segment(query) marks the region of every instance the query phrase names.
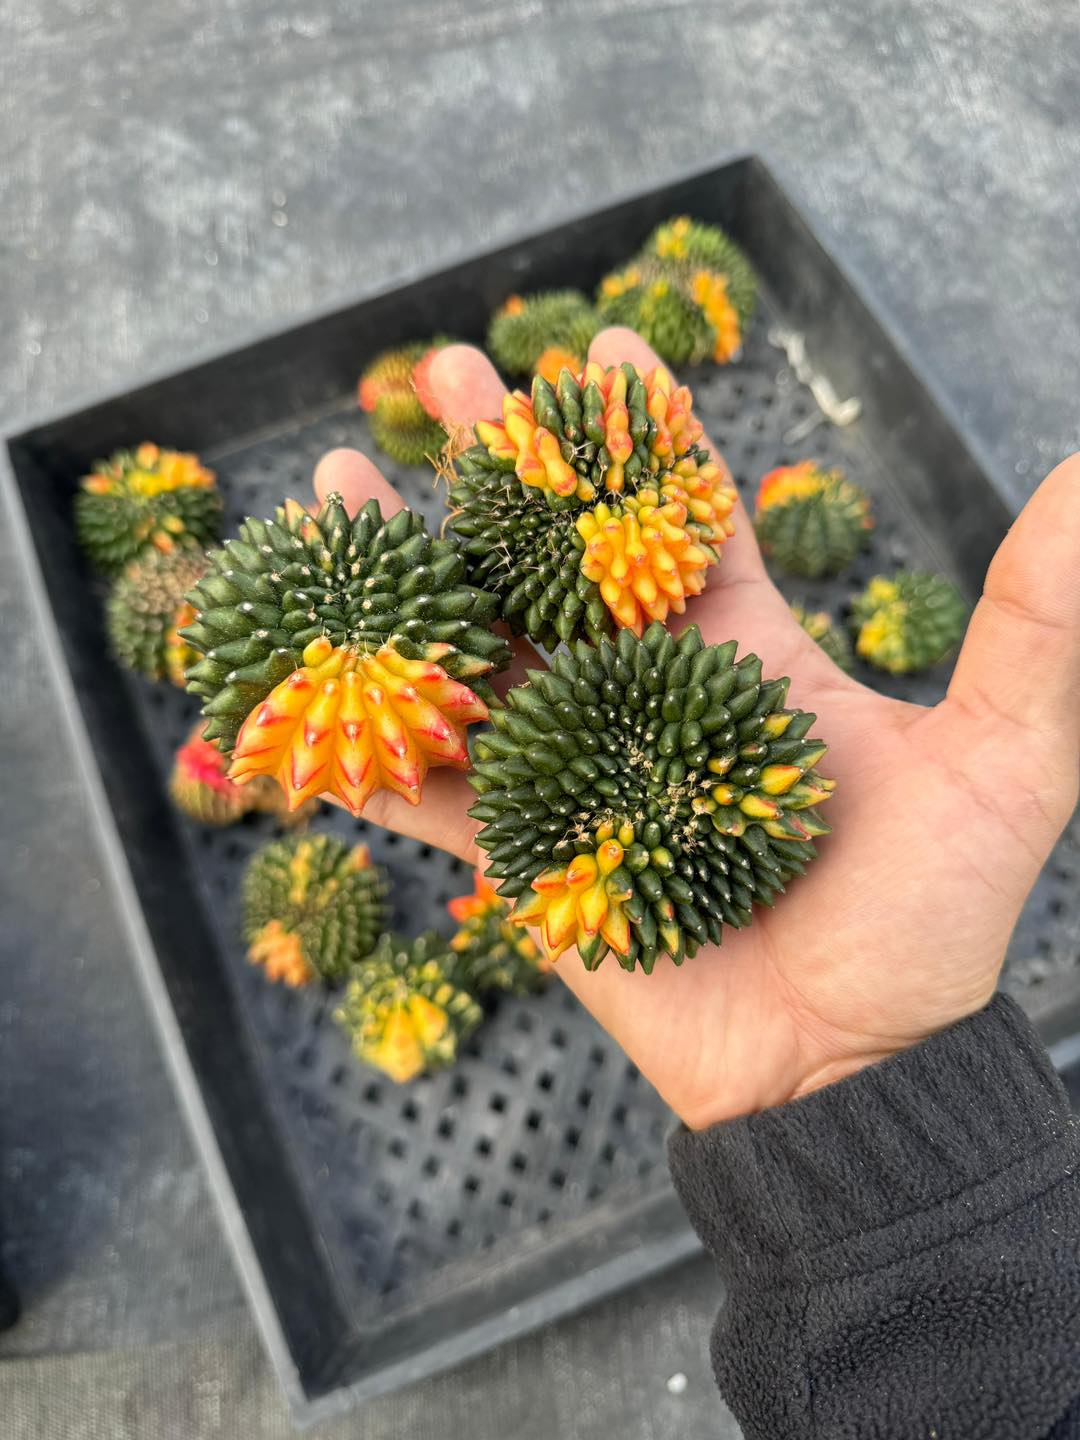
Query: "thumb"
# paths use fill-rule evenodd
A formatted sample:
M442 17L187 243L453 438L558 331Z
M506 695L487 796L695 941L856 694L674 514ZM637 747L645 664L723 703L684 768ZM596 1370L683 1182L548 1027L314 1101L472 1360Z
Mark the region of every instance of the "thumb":
M1018 726L1065 740L1074 760L1080 757L1080 452L1060 464L1035 492L1004 539L987 573L983 595L974 613L949 691L949 699L969 713L1004 718Z
M428 375L428 384L440 418L447 426L462 425L470 426L478 420L495 420L501 417L503 399L507 392L492 363L483 352L472 346L457 344L442 348L433 358Z

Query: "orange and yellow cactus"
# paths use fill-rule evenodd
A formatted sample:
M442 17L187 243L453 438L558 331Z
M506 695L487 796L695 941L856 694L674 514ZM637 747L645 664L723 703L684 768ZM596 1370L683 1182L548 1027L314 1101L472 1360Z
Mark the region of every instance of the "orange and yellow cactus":
M718 227L702 224L682 215L659 226L636 257L620 270L603 278L598 294L598 307L608 323L627 324L644 336L662 358L673 365L696 364L710 358L723 365L738 356L756 301L756 282L751 268L741 251Z
M131 452L118 452L109 461L100 463L82 482L83 492L96 495L111 495L130 493L147 499L182 488L211 489L216 482L215 473L204 466L195 454L164 449L147 441Z
M743 338L739 315L729 296L727 282L724 276L705 269L694 272L690 284L690 292L694 300L701 308L707 321L715 333L712 357L719 364L729 363L740 352Z
M96 462L91 473L82 479L75 504L76 525L79 539L93 564L107 574L116 574L131 561L152 549L168 555L180 547L203 546L217 538L222 508L214 472L203 466L196 455L162 448L146 442L132 451L118 451L108 460Z
M624 906L633 891L621 883L617 874L624 861L624 838L632 844L633 830L627 826L628 834L617 838L611 825L598 829L596 850L578 854L568 865L544 871L533 879L531 893L516 905L511 918L518 925L537 925L545 954L552 965L570 948L575 946L587 966L602 947L625 959L630 953L630 922Z
M640 634L648 623L685 610L686 599L704 589L705 574L734 530L735 489L726 465L703 449L703 430L692 409L690 392L660 366L643 377L630 365L608 369L591 362L578 377L561 370L556 388L538 376L529 397L517 390L505 397L501 419L476 423L477 444L458 458L450 524L463 537L476 580L500 593L504 616L515 629L548 646L583 636L593 641L621 626Z
M292 988L300 988L313 982L317 975L304 956L303 946L299 935L286 929L278 919L264 924L251 940L248 951L250 961L264 969L269 980L283 983Z
M250 861L244 879L244 931L251 963L264 967L269 978L297 987L321 979L331 984L338 981L373 951L388 915L386 873L373 863L366 845L348 846L331 834L282 837L262 847Z
M288 501L271 521L246 520L237 541L208 557L208 572L190 597L197 614L182 635L203 657L188 672L189 688L206 702L207 736L233 757L229 776L239 784L270 775L280 784L291 809L324 792L357 815L379 787L389 789L416 804L426 774L435 765L467 769L466 727L487 717L487 678L509 661L507 642L492 632L497 599L464 582L464 561L451 541L431 538L418 515L403 509L385 522L374 500L350 520L338 496L330 497L317 517Z
M428 768L445 764L464 771L469 766L466 726L488 718L487 707L470 688L454 680L434 661L407 660L388 643L372 654L359 654L322 636L305 647L302 665L276 687L245 721L236 743L228 777L240 786L262 774L278 780L292 810L321 793L335 797L353 814L359 814L376 789L389 789L412 804L418 804Z
M705 587L707 569L717 561L709 542L734 533L730 518L735 502L735 490L710 484L701 469L690 480L696 494L689 494L674 478L662 490L642 490L613 508L602 503L576 520L577 530L587 544L581 564L582 575L599 585L602 598L618 624L640 635L651 620L665 621L669 613L684 614L687 598L699 594ZM710 537L699 544L686 522L693 512Z
M483 1018L482 1010L461 976L458 958L434 932L427 932L411 942L391 934L382 934L371 955L352 967L342 1001L333 1016L349 1034L357 1057L387 1074L396 1083L406 1083L424 1072L452 1062L461 1042Z

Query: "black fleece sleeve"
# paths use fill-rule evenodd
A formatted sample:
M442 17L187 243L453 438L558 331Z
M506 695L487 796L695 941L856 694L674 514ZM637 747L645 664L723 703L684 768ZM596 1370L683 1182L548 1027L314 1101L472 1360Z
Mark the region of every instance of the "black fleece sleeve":
M749 1440L918 1438L929 1440L1034 1440L1080 1433L1066 1417L1080 1392L1080 1184L1077 1179L1078 1129L1063 1088L1029 1022L1013 1002L999 995L986 1009L902 1054L788 1105L695 1133L681 1129L670 1139L669 1156L675 1183L692 1222L720 1269L728 1294L711 1339L719 1386Z

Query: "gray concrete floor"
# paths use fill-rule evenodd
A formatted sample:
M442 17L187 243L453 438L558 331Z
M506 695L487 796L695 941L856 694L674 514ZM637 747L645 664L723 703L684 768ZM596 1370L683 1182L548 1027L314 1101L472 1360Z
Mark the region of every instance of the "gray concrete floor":
M843 0L839 3L517 0L311 0L0 0L0 425L5 428L263 331L385 279L450 259L732 149L760 148L775 160L828 242L857 272L985 449L1002 483L1018 497L1080 440L1076 395L1080 141L1076 88L1080 15L1073 7L977 0L953 9L925 0ZM0 693L0 955L0 1182L7 1265L24 1293L26 1318L0 1340L0 1408L21 1440L285 1435L287 1418L252 1331L199 1168L182 1129L133 976L11 546L0 530L0 622L6 666ZM423 1436L466 1427L479 1436L735 1434L709 1380L704 1348L718 1287L700 1262L333 1426L327 1435ZM690 1382L678 1397L664 1383L678 1369Z

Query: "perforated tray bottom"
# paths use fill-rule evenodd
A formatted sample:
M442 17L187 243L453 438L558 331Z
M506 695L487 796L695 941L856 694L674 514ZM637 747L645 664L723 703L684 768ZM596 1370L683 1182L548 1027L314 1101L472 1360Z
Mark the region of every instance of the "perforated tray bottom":
M239 884L246 859L273 832L267 820L252 820L223 833L191 826L188 837L208 907L218 927L267 1092L287 1138L311 1214L359 1330L370 1329L452 1293L456 1286L560 1246L568 1232L615 1224L620 1203L669 1190L662 1143L670 1115L653 1091L559 983L535 1000L500 1000L455 1067L401 1088L356 1062L331 1015L334 997L271 986L246 962L239 936ZM839 614L844 598L873 574L901 564L945 568L906 506L895 478L881 473L855 433L823 425L798 444L784 438L817 408L766 338L767 315L755 321L742 362L689 376L699 414L730 464L744 496L772 466L808 456L841 465L873 494L878 522L871 548L843 581L783 584L786 592ZM232 527L247 513L267 514L285 492L308 498L313 465L328 447L352 444L377 457L363 418L349 398L337 410L208 457L219 472ZM1075 903L1080 855L1075 825L1048 868L1014 937L1006 983L1028 1001L1038 982L1073 969L1080 955L1080 928ZM361 835L393 876L394 924L412 933L432 925L450 933L446 901L471 887L465 867L442 853L375 829L328 807L317 824L352 840ZM191 701L167 689L132 686L154 741L162 779L195 714ZM383 465L409 503L438 525L445 511L430 474ZM908 699L932 703L944 693L947 667L927 677L883 681L868 671L862 677ZM817 727L828 738L826 713Z

